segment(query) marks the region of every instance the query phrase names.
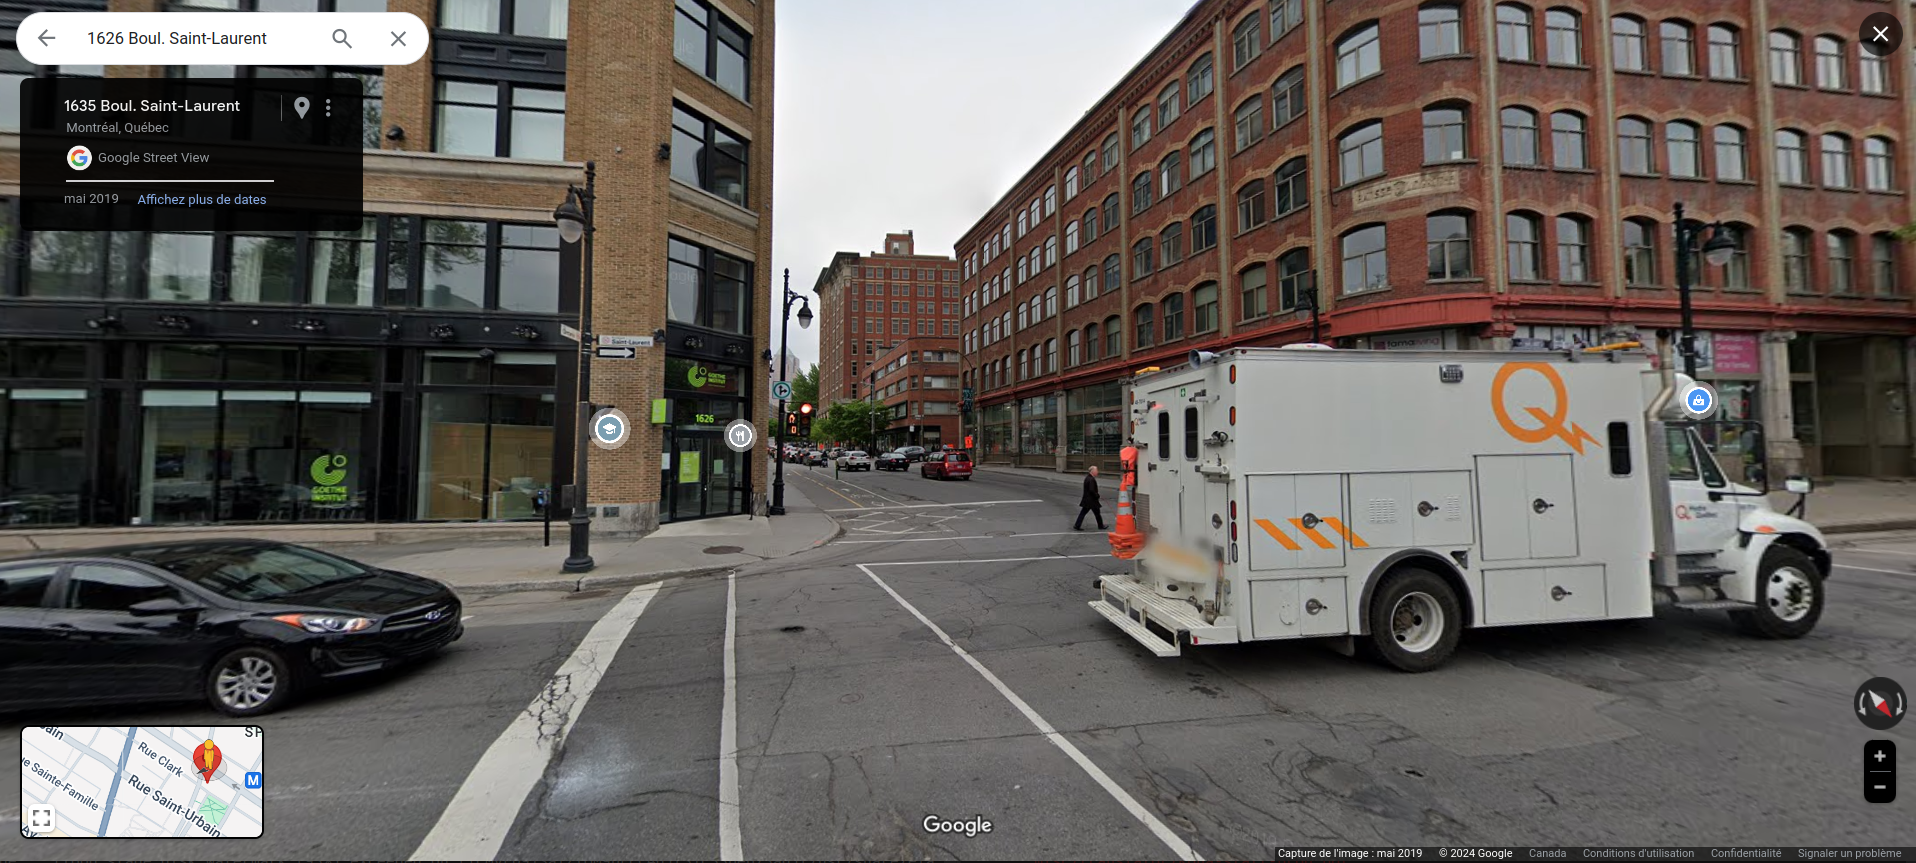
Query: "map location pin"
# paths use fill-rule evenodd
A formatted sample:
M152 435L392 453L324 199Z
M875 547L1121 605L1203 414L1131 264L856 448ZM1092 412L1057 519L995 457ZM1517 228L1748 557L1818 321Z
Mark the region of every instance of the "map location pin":
M210 778L217 768L221 760L221 752L211 739L205 741L203 746L195 748L193 756L194 765L202 774L204 783L210 783Z
M298 97L294 100L294 106L297 114L302 120L309 109L311 102L304 96Z

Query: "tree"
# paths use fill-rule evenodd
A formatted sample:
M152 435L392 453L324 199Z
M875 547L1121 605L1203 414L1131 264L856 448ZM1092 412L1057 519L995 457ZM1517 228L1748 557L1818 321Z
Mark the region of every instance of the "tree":
M792 402L802 404L807 402L817 404L819 400L819 388L820 372L817 363L812 363L809 368L794 376L790 382L793 390Z
M1894 235L1900 239L1909 242L1916 243L1916 223L1911 223L1895 231Z
M846 401L831 405L822 416L815 419L812 426L812 440L820 443L857 441L869 447L874 426L875 415L883 408L866 401Z

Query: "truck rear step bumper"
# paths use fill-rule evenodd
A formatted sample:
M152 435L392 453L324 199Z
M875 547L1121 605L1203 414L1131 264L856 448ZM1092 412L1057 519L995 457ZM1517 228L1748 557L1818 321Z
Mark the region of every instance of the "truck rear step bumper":
M1197 609L1188 603L1160 597L1148 587L1127 576L1107 575L1099 580L1101 598L1087 604L1159 657L1180 656L1184 634L1194 644L1238 641L1237 628L1229 623L1206 623ZM1147 623L1169 632L1172 636L1168 641Z

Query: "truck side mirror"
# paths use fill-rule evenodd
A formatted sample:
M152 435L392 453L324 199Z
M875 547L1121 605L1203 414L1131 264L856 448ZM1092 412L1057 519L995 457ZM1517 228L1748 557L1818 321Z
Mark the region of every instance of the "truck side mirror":
M1806 476L1795 475L1785 479L1785 490L1789 493L1801 495L1807 495L1813 491L1813 480Z

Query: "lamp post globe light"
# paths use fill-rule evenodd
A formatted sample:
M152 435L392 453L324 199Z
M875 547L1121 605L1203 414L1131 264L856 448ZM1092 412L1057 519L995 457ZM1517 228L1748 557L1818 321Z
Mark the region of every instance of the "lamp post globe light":
M1317 288L1313 286L1301 289L1298 296L1296 312L1301 319L1307 313L1311 322L1311 343L1316 344L1321 342L1321 332Z
M805 297L791 290L789 268L783 270L783 296L780 349L780 381L788 381L789 326L792 315L792 306L795 301L801 305L797 316L801 329L808 328L814 316ZM783 471L784 459L786 399L780 398L777 418L779 422L777 440L773 497L767 511L769 515L780 516L785 514L783 499L784 485Z
M1692 283L1694 279L1693 258L1700 255L1703 261L1713 266L1723 266L1731 262L1738 247L1731 230L1720 222L1709 223L1686 217L1683 203L1677 202L1673 207L1676 236L1676 262L1680 307L1680 335L1679 349L1685 373L1694 380L1697 374L1697 365L1692 303ZM1707 228L1708 237L1698 243Z
M578 350L576 433L569 523L569 551L561 570L570 573L588 572L596 566L589 550L591 519L587 505L587 456L593 408L590 398L591 319L593 264L593 211L596 165L589 160L585 165L585 187L570 186L565 199L553 212L555 223L562 240L567 243L583 242L578 327L580 334Z

